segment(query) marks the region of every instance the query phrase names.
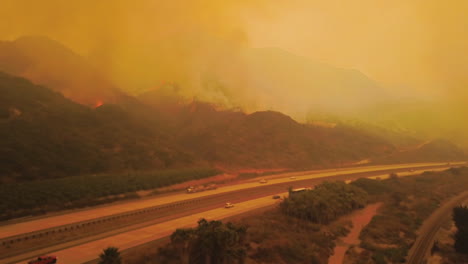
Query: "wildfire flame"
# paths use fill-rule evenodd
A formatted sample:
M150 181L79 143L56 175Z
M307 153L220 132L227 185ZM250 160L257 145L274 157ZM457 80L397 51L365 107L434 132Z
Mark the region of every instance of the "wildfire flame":
M102 100L98 100L94 105L94 108L97 108L103 105L104 104Z

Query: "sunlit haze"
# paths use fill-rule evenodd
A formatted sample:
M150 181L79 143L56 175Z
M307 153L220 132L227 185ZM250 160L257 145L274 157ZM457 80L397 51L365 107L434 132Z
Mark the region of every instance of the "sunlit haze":
M468 26L468 0L14 0L0 0L0 263L65 264L99 263L104 264L189 264L315 264L468 263Z
M298 0L273 2L267 1L214 1L208 0L186 1L139 1L138 5L131 1L53 1L3 0L0 12L3 22L0 26L0 38L11 40L24 35L45 35L61 42L98 65L122 87L136 93L157 86L162 82L179 82L194 88L200 86L200 76L207 72L216 71L234 91L253 94L256 88L249 85L249 71L240 64L231 68L236 61L237 53L246 48L276 47L313 60L339 67L359 70L388 89L404 93L459 98L466 95L468 59L464 48L468 45L468 20L464 14L468 7L468 2L460 0L446 2L421 0L376 1L372 0L346 1L312 1ZM294 87L285 88L285 92L294 93ZM233 73L238 80L231 80Z

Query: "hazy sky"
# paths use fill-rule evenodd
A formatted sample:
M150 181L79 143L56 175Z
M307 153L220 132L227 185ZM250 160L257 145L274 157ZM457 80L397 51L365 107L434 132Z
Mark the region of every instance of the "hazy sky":
M220 57L227 63L239 49L250 47L278 47L300 55L341 67L358 69L377 81L395 89L409 89L434 94L443 94L458 98L468 99L467 87L468 83L468 15L468 1L462 0L290 0L267 1L263 0L169 0L164 1L152 0L86 0L74 1L52 0L1 0L0 17L0 39L13 39L22 35L46 35L59 41L81 54L89 57L122 84L138 82L142 87L154 85L154 79L146 76L157 75L160 82L177 80L183 83L192 80L195 69L207 67L220 67Z
M455 91L466 95L468 60L468 15L468 1L462 0L394 0L390 1L378 0L361 0L355 1L347 0L290 0L278 5L273 4L268 8L272 11L269 19L252 15L247 17L249 37L253 46L279 46L300 54L339 66L355 68L365 73L378 81L409 89L417 89L425 91Z

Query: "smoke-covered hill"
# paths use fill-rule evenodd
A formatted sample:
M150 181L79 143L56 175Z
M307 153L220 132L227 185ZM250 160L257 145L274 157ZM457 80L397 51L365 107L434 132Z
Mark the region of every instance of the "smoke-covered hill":
M35 85L24 79L0 73L0 139L0 154L1 158L0 175L0 180L26 180L40 178L61 177L70 175L117 171L158 169L177 166L188 166L194 163L194 157L180 150L171 143L171 137L161 133L156 125L143 122L131 113L116 105L105 105L94 109L72 102L60 94L44 87Z
M0 41L0 71L26 78L38 84L43 85L60 92L66 97L83 104L92 106L96 106L106 102L117 102L122 101L126 97L125 93L121 92L118 88L89 63L86 59L75 53L60 43L46 37L38 36L27 36L11 41Z

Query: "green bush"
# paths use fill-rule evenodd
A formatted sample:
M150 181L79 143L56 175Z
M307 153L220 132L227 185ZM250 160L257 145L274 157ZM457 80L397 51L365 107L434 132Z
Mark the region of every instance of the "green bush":
M340 216L350 212L356 209L364 207L367 204L368 196L366 192L360 188L355 186L346 184L343 182L332 182L334 183L325 182L312 190L299 193L290 193L289 198L286 198L280 205L282 212L287 215L294 216L298 218L308 220L315 223L326 224L336 219Z

